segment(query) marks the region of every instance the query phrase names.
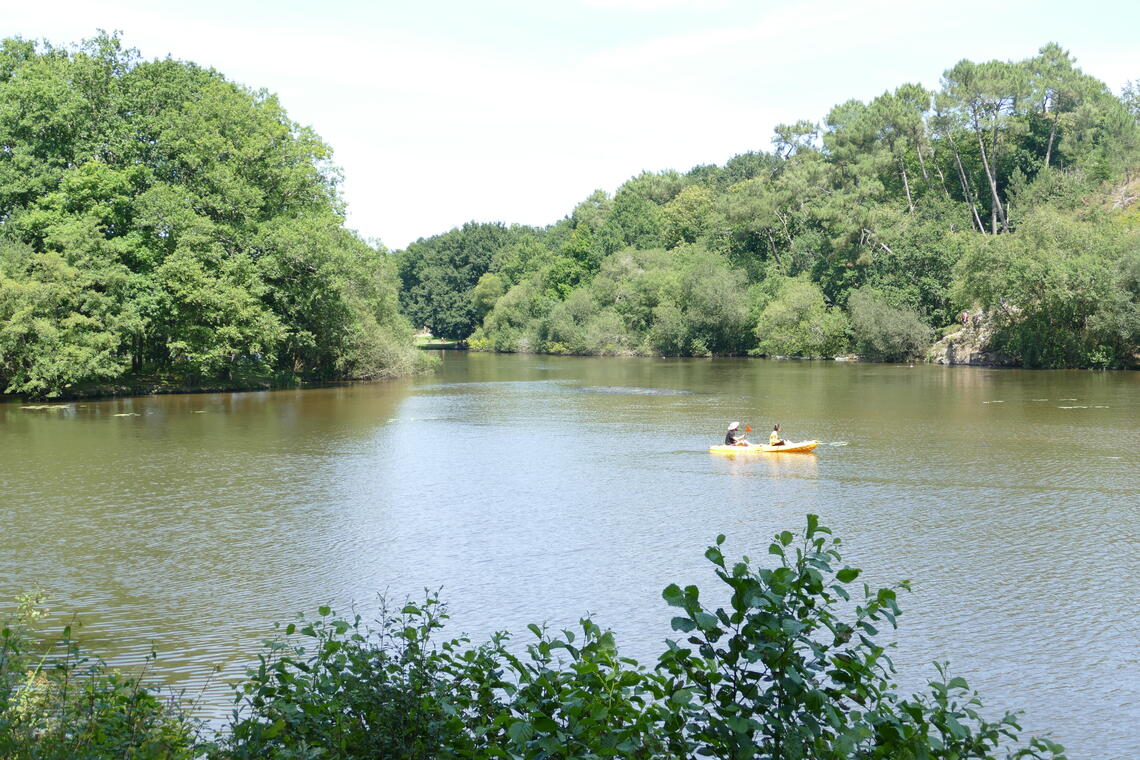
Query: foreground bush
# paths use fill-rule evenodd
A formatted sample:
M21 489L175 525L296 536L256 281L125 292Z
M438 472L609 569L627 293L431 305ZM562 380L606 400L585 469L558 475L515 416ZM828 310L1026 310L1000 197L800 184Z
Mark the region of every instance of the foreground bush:
M883 758L949 760L1005 758L1063 758L1061 746L1040 738L1022 741L1015 714L984 718L980 698L941 664L926 693L905 697L897 693L887 646L877 642L880 627L898 622L897 591L908 585L875 589L856 583L861 571L842 564L839 540L811 514L804 533L780 532L769 546L770 568L745 559L731 563L722 554L723 535L705 553L723 587L717 595L726 606L708 605L696 586L669 585L662 596L677 612L671 625L682 637L669 641L652 669L620 655L613 634L586 617L577 631L553 631L531 624L529 642L519 647L504 633L478 646L465 638L437 639L448 615L436 595L394 610L383 606L374 626L320 608L318 617L283 626L236 689L236 707L228 727L207 743L176 699L165 699L142 681L81 657L68 628L59 642L46 642L36 634L39 600L28 597L0 633L0 759L118 758L298 760L302 758L637 758L812 759Z
M16 615L0 626L0 758L7 760L70 760L78 758L150 758L168 760L199 757L197 725L174 697L164 697L155 689L144 684L142 675L125 675L83 655L68 626L59 640L46 640L37 633L37 623L44 615L39 595L22 596Z
M529 626L534 639L520 649L503 633L476 647L463 638L438 643L432 638L447 617L437 597L381 613L375 629L322 608L318 620L287 625L240 687L231 733L213 752L216 758L604 758L997 758L1063 757L1060 746L1039 738L1021 742L1015 714L992 720L982 717L980 698L941 664L926 693L904 698L896 693L887 647L876 642L879 626L897 624L897 588L874 589L855 583L861 571L842 564L838 540L811 515L802 536L781 532L768 548L774 567L725 560L721 550L723 535L706 553L719 580L728 586L727 607L706 606L697 587L670 585L664 592L665 602L679 610L671 625L683 638L670 642L652 670L619 655L613 635L586 617L579 633Z

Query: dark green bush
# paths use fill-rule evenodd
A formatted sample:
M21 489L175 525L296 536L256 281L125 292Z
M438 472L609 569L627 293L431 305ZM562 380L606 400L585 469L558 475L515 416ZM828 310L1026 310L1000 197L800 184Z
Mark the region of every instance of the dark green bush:
M897 593L908 585L876 589L857 582L861 571L842 564L839 540L811 514L801 536L785 530L768 546L772 567L723 557L723 535L705 553L728 592L726 606L706 606L696 586L669 585L662 596L678 612L671 624L683 639L669 642L652 670L620 655L613 634L586 617L576 631L529 626L533 639L520 647L503 633L476 647L466 638L436 640L448 615L435 593L394 610L383 605L374 626L338 616L323 606L317 618L283 625L236 690L236 706L228 728L206 744L177 700L163 699L137 676L126 676L82 658L68 630L60 647L42 646L32 633L38 612L30 599L4 628L0 642L0 759L118 758L299 760L303 758L510 759L630 758L819 759L988 760L992 758L1063 758L1061 746L1039 738L1021 742L1015 714L986 720L979 697L940 663L926 693L905 698L896 693L888 645L878 644L879 628L898 623Z
M1017 717L1010 713L993 722L981 716L978 696L941 664L927 693L906 698L896 694L887 646L876 642L881 625L895 626L900 613L896 593L908 585L877 589L856 583L861 571L842 564L838 540L810 514L804 534L780 533L769 547L775 567L727 561L721 551L723 536L705 554L730 593L727 607L705 607L696 586L670 585L663 593L666 602L681 611L671 624L685 639L670 642L653 670L619 655L613 634L584 618L580 633L529 626L535 638L520 651L504 633L475 648L464 638L432 643L447 614L436 596L380 616L376 629L336 617L324 607L319 620L285 627L285 638L272 642L241 691L231 735L215 751L217 758L607 758L941 758L1060 758L1062 747L1038 738L1019 745Z

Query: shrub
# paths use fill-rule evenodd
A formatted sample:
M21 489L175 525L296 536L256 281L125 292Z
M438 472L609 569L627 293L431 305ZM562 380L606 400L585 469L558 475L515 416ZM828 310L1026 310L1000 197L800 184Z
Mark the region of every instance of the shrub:
M503 633L476 647L466 638L436 639L448 616L436 593L397 609L382 603L375 627L320 607L317 618L281 626L236 691L237 706L227 730L212 743L203 745L176 702L163 701L137 680L75 658L76 648L65 630L63 655L51 659L30 644L28 620L35 620L34 605L24 604L22 619L5 625L0 640L0 758L209 758L213 760L298 760L302 758L444 758L552 760L567 758L836 760L886 758L945 760L989 760L1004 751L1008 758L1063 758L1061 746L1042 739L1020 740L1016 714L984 719L980 698L940 663L926 693L907 697L897 695L888 645L877 642L881 626L895 627L901 614L896 595L909 584L880 589L857 583L861 572L842 563L839 540L811 514L800 537L783 530L769 544L770 565L725 559L722 535L704 554L727 589L725 606L706 606L696 585L668 585L662 597L678 611L671 624L684 638L669 642L652 670L620 655L613 633L586 617L577 631L528 626L533 637L520 649Z
M914 309L892 306L878 291L865 287L851 293L848 300L855 349L861 356L880 361L897 361L920 355L926 348L933 332Z
M956 302L978 304L994 319L995 331L992 347L1028 367L1125 367L1133 365L1140 348L1140 247L1136 232L1124 231L1095 216L1087 219L1060 215L1046 208L1027 213L1015 233L977 239L957 266Z
M882 625L898 626L897 590L910 589L906 581L893 588L874 589L862 584L861 595L853 593L860 570L843 565L837 538L811 514L800 537L787 530L777 535L767 550L776 560L775 568L757 567L747 558L729 563L721 552L724 535L705 554L731 592L728 607L705 608L698 587L670 585L663 598L682 613L672 621L673 629L690 635L683 643L669 642L657 668L671 677L668 702L684 725L680 735L684 755L723 758L992 758L1004 743L1017 741L1016 716L1008 713L995 722L980 717L980 702L961 677L946 679L946 665L938 668L939 678L929 682L930 694L904 698L895 695L888 646L874 641ZM1034 739L1014 757L1054 757L1062 749L1049 741Z
M669 642L653 670L619 654L613 634L585 617L578 632L529 626L534 638L520 650L502 633L477 648L464 638L433 643L447 615L437 596L380 615L378 630L334 616L326 606L317 620L286 626L283 638L272 641L243 686L230 737L213 750L216 758L382 757L415 758L769 758L773 760L871 758L990 759L1005 749L1011 758L1063 758L1061 746L1036 738L1021 746L1016 715L1007 713L996 721L981 717L981 699L941 664L926 693L905 698L895 693L889 647L875 641L883 624L895 627L900 613L896 594L908 584L876 589L856 583L861 572L842 563L839 540L811 514L804 533L780 532L768 548L774 566L728 561L722 552L723 535L704 553L729 591L727 606L706 607L696 586L669 585L662 595L678 612L671 624L685 639Z
M0 756L6 760L48 760L141 758L184 759L199 757L201 748L197 722L191 719L176 696L165 696L144 682L144 674L127 675L83 654L68 625L58 641L42 636L38 624L45 615L41 593L21 596L16 614L0 626Z
M613 311L607 309L593 316L585 326L584 340L586 349L588 353L602 356L625 355L633 353L634 342L627 329L620 315Z
M759 341L752 353L764 355L781 355L811 357L832 357L846 350L848 322L842 312L826 305L823 294L819 287L806 279L796 278L786 281L775 296L761 312L755 333Z

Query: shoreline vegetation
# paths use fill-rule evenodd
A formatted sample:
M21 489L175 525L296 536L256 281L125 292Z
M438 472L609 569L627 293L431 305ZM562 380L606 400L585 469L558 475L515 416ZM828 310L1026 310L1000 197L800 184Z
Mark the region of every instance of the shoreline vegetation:
M301 380L377 379L407 374L432 367L432 358L413 348L412 327L399 310L395 262L382 245L366 242L345 227L340 170L331 163L332 150L310 129L290 120L275 96L230 82L220 72L170 58L146 61L112 35L103 34L68 48L11 37L0 43L0 379L0 392L31 398L56 398L96 387L226 388Z
M1064 758L1063 747L1045 738L1022 738L1016 712L985 718L981 697L939 662L925 692L909 696L898 694L889 645L876 642L882 627L896 628L901 611L897 599L910 583L875 589L857 581L862 571L842 563L841 542L811 514L803 531L776 534L762 562L726 559L721 535L705 553L728 604L707 607L697 586L668 585L661 597L675 611L664 652L648 666L620 655L614 635L586 616L577 630L554 631L534 624L521 647L505 632L477 645L465 637L441 640L447 610L435 594L394 607L383 603L375 625L339 616L328 607L276 629L244 680L233 685L236 708L224 729L210 733L178 697L85 656L67 627L57 641L39 632L43 598L28 594L0 634L0 755L11 760L140 757L228 760L242 758L572 758L587 757L764 759L881 757L962 760L990 758Z
M428 370L438 358L419 348L605 356L858 356L875 362L922 359L940 334L970 315L987 323L987 342L939 351L940 361L1048 368L1136 368L1140 356L1140 82L1114 95L1054 42L1022 61L959 62L945 72L938 91L907 83L872 100L842 102L821 120L777 125L770 152L744 152L719 165L638 174L610 195L598 189L555 224L543 227L472 222L393 252L346 229L340 172L321 137L290 119L273 94L232 83L217 71L174 59L146 61L110 34L67 48L9 37L0 48L0 393L34 400L82 395L92 388L212 389L392 377ZM435 337L417 346L413 324Z
M906 83L867 102L852 99L833 108L820 123L806 120L776 126L772 152L744 152L719 165L638 174L610 194L598 189L561 220L546 227L471 222L397 251L401 306L413 323L479 351L608 356L768 356L833 357L854 354L873 361L931 360L1031 368L1137 368L1140 353L1140 82L1129 83L1118 97L1099 81L1083 73L1067 51L1051 42L1023 61L961 61L945 71L937 91ZM965 322L967 342L948 348L935 340Z

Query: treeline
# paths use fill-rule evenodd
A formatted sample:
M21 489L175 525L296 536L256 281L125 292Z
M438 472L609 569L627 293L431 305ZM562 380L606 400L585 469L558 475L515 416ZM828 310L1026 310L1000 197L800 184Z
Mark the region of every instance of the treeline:
M987 719L979 696L942 664L924 693L899 695L887 644L878 643L879 629L898 624L897 592L908 587L874 588L858 581L861 572L842 563L839 540L811 514L802 535L781 531L767 548L771 566L724 557L722 536L704 553L723 587L713 596L728 603L711 607L696 586L669 585L663 592L676 634L650 669L619 653L614 635L586 617L579 632L529 626L534 637L524 646L513 645L505 633L477 646L465 638L439 640L446 615L437 598L382 610L375 626L320 608L319 617L286 625L235 689L237 707L224 731L208 737L177 701L166 701L140 679L83 659L68 630L57 647L37 637L35 599L27 599L0 634L0 756L12 760L139 757L223 760L324 758L481 759L625 758L675 760L699 757L729 760L847 760L851 758L925 758L929 760L989 760L993 758L1064 758L1062 746L1045 739L1022 738L1015 713Z
M468 338L472 348L509 352L692 355L728 354L833 356L850 351L881 361L920 355L961 310L984 311L995 328L992 349L1027 367L1119 367L1135 365L1140 344L1140 89L1132 84L1118 97L1079 69L1065 50L1050 43L1024 62L961 62L945 72L938 92L908 83L867 103L852 100L835 107L820 124L804 121L777 127L772 152L745 153L717 166L641 174L622 185L612 197L598 190L557 223L544 229L475 223L417 242L398 254L402 306L412 321L448 338Z
M409 371L419 359L411 344L411 328L398 309L398 283L391 257L346 231L331 152L315 133L291 121L274 96L229 82L218 72L173 59L146 61L104 33L72 50L15 38L0 42L0 392L52 397L91 384L114 383L142 377L190 385L252 377L375 377Z

